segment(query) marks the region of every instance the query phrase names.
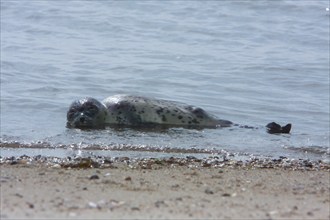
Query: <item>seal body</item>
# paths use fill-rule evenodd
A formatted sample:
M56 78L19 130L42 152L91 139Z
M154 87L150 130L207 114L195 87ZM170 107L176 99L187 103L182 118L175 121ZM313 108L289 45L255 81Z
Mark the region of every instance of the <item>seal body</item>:
M114 95L102 101L108 110L108 115L105 122L107 124L117 124L139 126L137 125L150 124L175 125L184 126L191 126L214 127L218 126L227 127L231 125L231 122L217 119L216 117L206 112L201 108L177 102L150 98L138 96L124 95Z
M171 127L177 126L191 128L207 128L228 127L232 125L244 128L258 129L254 127L238 125L226 120L219 119L209 113L208 113L201 108L174 101L163 100L131 95L115 95L105 99L101 102L93 98L86 98L75 101L72 103L67 113L67 128L74 128L87 129L104 128L107 126L121 126L140 127L142 128L150 125L154 126ZM293 125L289 124L282 126L274 122L272 122L266 125L267 132L271 134L289 134Z
M89 128L101 127L114 125L115 126L131 126L138 127L150 125L175 126L192 127L228 127L232 125L232 122L225 120L221 120L208 113L201 108L174 101L163 100L131 95L115 95L105 99L101 103L91 97L76 101L70 106L67 117L68 121L66 127ZM84 114L88 116L86 120Z

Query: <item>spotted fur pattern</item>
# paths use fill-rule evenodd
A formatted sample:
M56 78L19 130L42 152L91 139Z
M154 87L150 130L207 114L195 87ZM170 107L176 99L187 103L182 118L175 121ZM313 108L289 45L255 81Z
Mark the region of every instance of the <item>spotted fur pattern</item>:
M109 111L105 120L105 124L128 125L138 126L145 124L155 124L179 126L189 126L212 127L227 127L232 124L230 121L220 120L204 111L203 109L193 106L177 102L171 101L148 98L139 96L123 95L115 95L103 100L103 103Z

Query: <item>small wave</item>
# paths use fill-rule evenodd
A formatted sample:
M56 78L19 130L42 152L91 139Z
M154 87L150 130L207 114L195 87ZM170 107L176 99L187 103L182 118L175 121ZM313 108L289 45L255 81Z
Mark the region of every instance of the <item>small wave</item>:
M299 147L287 146L289 147L285 147L285 148L293 151L306 153L310 153L318 155L325 155L329 156L330 154L330 147L315 146Z
M62 90L53 86L41 86L36 88L30 89L30 92L49 92L54 93L59 92Z
M82 143L76 144L63 144L53 145L49 143L45 142L27 143L22 143L14 141L15 142L0 142L0 148L20 148L43 149L47 148L56 149L70 149L91 150L95 151L99 150L120 151L130 151L151 152L174 153L180 153L185 154L189 153L198 154L225 154L229 152L223 150L209 149L189 148L191 149L179 148L161 147L157 147L145 145L139 145L117 144L104 145L94 144L86 144Z

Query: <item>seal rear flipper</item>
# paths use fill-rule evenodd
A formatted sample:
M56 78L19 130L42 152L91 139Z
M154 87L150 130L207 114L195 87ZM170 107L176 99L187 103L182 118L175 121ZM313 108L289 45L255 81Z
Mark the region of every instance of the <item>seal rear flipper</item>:
M287 125L283 127L280 125L274 122L272 122L266 125L267 131L268 133L273 134L286 133L286 134L290 133L292 125L291 124L287 124Z
M287 126L282 127L282 133L286 133L286 134L290 133L292 125L290 123L286 125Z

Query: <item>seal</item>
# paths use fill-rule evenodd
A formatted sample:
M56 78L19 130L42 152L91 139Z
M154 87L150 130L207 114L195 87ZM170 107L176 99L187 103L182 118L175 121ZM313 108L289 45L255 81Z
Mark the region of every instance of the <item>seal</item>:
M94 129L101 129L107 126L119 126L140 127L160 125L160 126L173 127L177 126L191 128L209 128L228 127L238 124L233 124L231 121L219 119L213 115L198 107L178 102L131 95L115 95L107 98L100 102L93 98L88 97L73 102L69 108L67 115L67 128ZM282 127L274 122L271 122L274 124L268 124L268 132L273 134L278 133L289 133L291 128L289 129L282 129ZM253 127L244 126L251 129Z

